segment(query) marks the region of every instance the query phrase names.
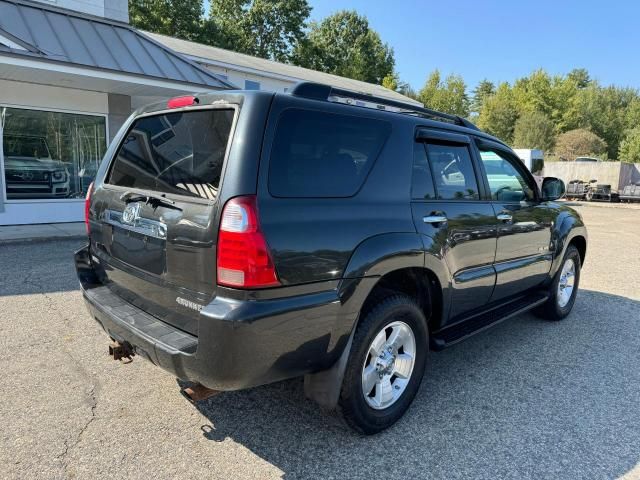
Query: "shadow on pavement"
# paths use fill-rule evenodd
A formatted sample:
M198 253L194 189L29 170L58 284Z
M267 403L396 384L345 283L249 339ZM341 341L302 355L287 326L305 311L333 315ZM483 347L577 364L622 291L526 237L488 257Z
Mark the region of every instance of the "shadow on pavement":
M357 437L334 416L322 412L303 396L301 379L243 391L225 393L201 403L196 407L211 421L201 427L203 436L213 441L234 440L284 472L286 478L507 478L615 478L632 471L640 458L640 301L593 291L581 291L571 316L563 322L547 322L528 315L520 316L440 353L431 353L430 364L417 399L403 419L388 431L373 437Z
M73 258L74 252L86 243L86 239L76 240L40 241L21 243L0 244L0 296L24 295L71 291L79 289Z

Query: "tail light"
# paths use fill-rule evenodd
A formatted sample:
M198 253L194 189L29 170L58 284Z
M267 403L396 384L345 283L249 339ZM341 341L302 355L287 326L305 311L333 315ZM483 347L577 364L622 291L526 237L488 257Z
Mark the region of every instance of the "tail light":
M280 285L270 253L264 236L260 228L255 196L245 196L231 199L226 204L223 211L220 226L217 247L217 281L219 285L241 288L260 288Z
M86 196L85 199L85 222L87 234L88 236L90 233L90 213L91 199L94 182L91 182L87 190Z

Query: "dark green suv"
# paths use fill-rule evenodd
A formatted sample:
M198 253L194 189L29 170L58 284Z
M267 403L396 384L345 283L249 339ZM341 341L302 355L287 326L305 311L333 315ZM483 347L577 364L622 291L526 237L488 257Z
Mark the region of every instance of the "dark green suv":
M288 94L247 91L232 91L181 97L137 111L117 134L98 172L86 204L89 244L76 254L77 271L89 309L113 342L109 350L115 358L143 357L193 385L184 391L195 402L219 391L240 389L304 375L306 394L328 408L338 408L351 427L366 434L378 432L397 421L413 401L424 374L428 350L442 349L509 317L531 309L554 321L568 316L575 300L587 242L586 230L578 213L554 201L563 195L564 185L558 179L546 178L541 188L510 148L459 117L317 84L301 83Z

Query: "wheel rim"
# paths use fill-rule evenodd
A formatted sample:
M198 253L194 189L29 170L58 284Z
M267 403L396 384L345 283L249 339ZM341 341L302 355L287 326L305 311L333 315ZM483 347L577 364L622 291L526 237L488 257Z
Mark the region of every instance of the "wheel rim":
M558 285L557 298L558 306L563 309L569 302L572 297L575 285L575 275L576 271L574 259L567 259L564 264L561 273L560 279Z
M415 365L416 343L413 331L405 322L395 321L380 330L369 346L362 370L362 390L365 400L370 407L379 410L385 409L392 405L401 397L409 383Z

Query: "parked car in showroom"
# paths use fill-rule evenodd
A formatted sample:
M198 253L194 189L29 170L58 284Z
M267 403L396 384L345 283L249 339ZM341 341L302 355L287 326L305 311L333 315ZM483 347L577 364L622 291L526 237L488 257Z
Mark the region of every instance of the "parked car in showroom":
M194 402L221 391L242 389L304 375L305 394L327 408L336 408L355 431L370 435L389 427L403 415L419 390L430 350L441 350L510 317L531 310L549 320L563 320L572 310L587 249L587 233L579 213L555 201L565 193L562 180L547 177L539 189L531 173L508 146L459 117L319 84L300 83L288 93L235 91L180 97L136 111L110 146L87 197L86 215L90 243L75 254L76 269L89 312L112 340L109 350L114 359L145 358L183 380L195 382L183 391Z
M70 176L65 163L52 159L48 145L45 138L37 136L5 134L3 146L6 189L8 199L64 198L68 197L70 193Z

